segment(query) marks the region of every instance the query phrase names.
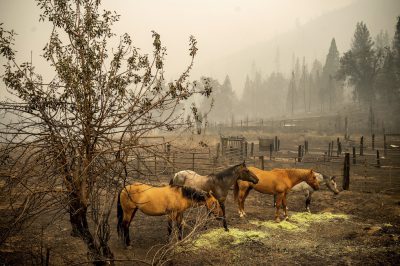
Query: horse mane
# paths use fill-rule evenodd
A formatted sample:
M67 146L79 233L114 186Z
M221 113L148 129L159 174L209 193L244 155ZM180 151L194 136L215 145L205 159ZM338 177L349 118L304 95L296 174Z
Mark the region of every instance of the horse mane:
M237 164L237 165L232 166L213 175L218 179L222 179L227 176L231 176L232 175L232 171L241 164Z
M181 193L184 198L193 200L197 202L201 202L206 201L207 197L207 192L190 187L184 186L174 185L172 185L170 186L179 189L180 189Z
M294 168L290 168L288 169L279 169L282 170L288 171L287 172L289 175L294 173L295 174L301 174L299 173L303 174L311 171L309 170L311 169L306 169Z

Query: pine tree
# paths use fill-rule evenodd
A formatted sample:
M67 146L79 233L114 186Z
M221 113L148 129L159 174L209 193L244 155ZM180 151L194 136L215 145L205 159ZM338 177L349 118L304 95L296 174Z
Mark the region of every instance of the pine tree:
M338 73L338 78L343 79L348 79L350 84L355 86L354 95L356 99L363 103L371 104L371 102L375 100L375 96L373 82L377 71L377 67L375 53L373 49L373 43L368 29L365 23L359 22L356 26L356 28L350 51L349 49L340 60L340 67Z
M329 50L323 70L322 74L324 93L323 102L329 104L329 108L331 111L336 101L337 90L339 83L333 78L335 77L340 64L339 53L337 49L336 43L334 37L331 42Z
M294 113L295 103L296 85L295 76L294 72L292 72L292 76L288 89L287 99L286 103L287 109L290 113L292 116Z
M396 29L393 41L393 49L392 47L393 53L393 58L394 62L393 63L395 68L397 79L399 82L400 80L400 15L397 19ZM400 85L398 83L398 89L400 89Z

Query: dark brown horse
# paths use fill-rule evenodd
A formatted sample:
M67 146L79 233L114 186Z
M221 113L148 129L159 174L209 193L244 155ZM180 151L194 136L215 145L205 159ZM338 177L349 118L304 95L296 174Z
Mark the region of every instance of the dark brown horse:
M227 223L225 216L225 207L224 203L228 194L230 188L239 180L246 181L253 184L257 184L258 180L257 176L250 171L246 166L245 161L243 163L230 167L216 174L210 174L205 176L197 174L196 172L190 170L186 170L176 173L172 180L171 179L170 184L183 185L207 191L212 191L219 202L223 211L223 225L226 231L228 231Z
M128 247L130 245L129 228L130 224L138 209L144 213L151 216L158 216L167 215L168 219L168 235L170 235L172 230L172 223L176 222L179 232L178 236L180 240L183 236L182 225L183 213L187 208L197 205L202 204L217 217L222 217L223 213L218 200L212 194L212 192L207 192L187 187L167 185L169 186L155 187L140 183L135 183L125 187L120 193L118 197L117 212L118 221L117 230L119 235L122 234L125 243Z
M310 169L274 169L270 171L266 171L253 167L249 167L249 170L257 176L259 181L256 185L249 182L241 181L236 182L234 189L234 196L238 203L240 217L245 216L244 205L245 200L252 188L259 192L272 195L277 194L275 218L276 222L280 222L279 213L280 208L282 204L285 214L285 218L287 218L287 207L286 195L292 187L304 181L315 190L319 190L319 183L314 171Z

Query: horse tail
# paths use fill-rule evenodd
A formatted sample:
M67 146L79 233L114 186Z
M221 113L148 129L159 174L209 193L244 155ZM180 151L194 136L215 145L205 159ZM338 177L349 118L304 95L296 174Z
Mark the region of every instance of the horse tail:
M234 184L234 191L233 196L234 194L234 200L236 201L238 200L239 188L238 180L236 180L236 182Z
M122 230L123 214L123 210L121 204L120 198L122 190L118 193L117 208L117 220L118 218L117 229L118 234L119 236L121 232L122 234Z

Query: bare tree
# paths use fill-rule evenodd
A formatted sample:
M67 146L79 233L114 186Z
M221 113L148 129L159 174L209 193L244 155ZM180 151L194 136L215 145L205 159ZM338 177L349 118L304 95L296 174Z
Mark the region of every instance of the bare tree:
M33 197L41 196L40 204L51 199L67 206L73 233L84 240L91 256L91 260L101 264L113 258L108 242L110 235L108 220L116 193L119 189L119 181L124 178L124 167L128 154L150 148L140 144L139 139L157 129L170 131L192 126L192 119L185 119L182 110L178 110L178 104L197 92L208 97L212 89L206 86L200 91L187 80L197 51L195 37L190 37L190 50L191 63L176 80L165 85L164 78L164 62L167 49L161 45L160 35L153 31L153 55L141 54L127 34L120 36L118 46L111 49L109 42L116 37L111 28L120 16L110 11L100 11L101 0L87 0L62 1L52 0L36 0L42 12L39 20L52 22L53 27L49 40L43 51L43 57L54 70L54 78L46 82L36 71L32 62L18 63L13 46L15 32L5 30L0 24L0 54L7 59L3 79L10 97L0 103L0 111L8 118L1 121L1 131L2 153L11 155L15 159L12 169L19 185L9 189L9 193L20 193L18 215L23 216L27 211L23 204L30 207ZM94 222L94 230L87 224L90 217Z

